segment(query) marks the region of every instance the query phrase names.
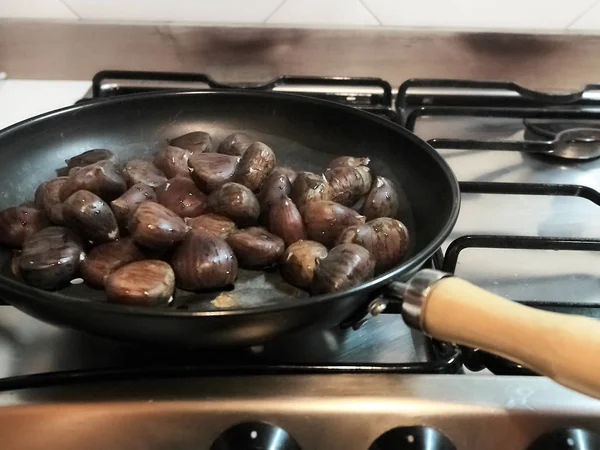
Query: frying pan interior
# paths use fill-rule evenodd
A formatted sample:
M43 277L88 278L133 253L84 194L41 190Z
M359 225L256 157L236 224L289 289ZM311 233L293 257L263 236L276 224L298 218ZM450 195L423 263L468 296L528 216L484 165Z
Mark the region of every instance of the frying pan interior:
M391 178L399 189L403 206L399 217L409 228L412 238L411 254L393 274L405 272L423 262L449 232L456 218L458 197L456 182L450 171L435 152L416 137L383 119L336 104L292 95L228 91L230 92L160 93L129 96L72 107L32 119L0 132L0 208L8 207L32 198L36 187L43 181L56 176L56 170L64 167L66 158L93 148L108 148L119 154L122 161L134 158L150 159L169 139L194 130L202 130L212 134L215 148L225 136L234 131L246 131L273 148L279 165L288 165L295 169L322 172L327 163L337 155L368 156L376 173ZM277 273L242 271L234 291L199 294L178 293L175 307L184 303L192 311L208 311L218 309L235 309L286 303L310 302L305 294L282 282ZM83 285L65 287L60 294L84 301L102 302L103 292ZM1 261L5 267L10 253L2 252ZM4 284L7 276L5 271L0 284Z

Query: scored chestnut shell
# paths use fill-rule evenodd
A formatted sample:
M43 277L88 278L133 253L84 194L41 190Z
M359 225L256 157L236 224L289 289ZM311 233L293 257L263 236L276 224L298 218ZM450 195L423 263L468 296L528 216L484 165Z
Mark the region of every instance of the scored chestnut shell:
M258 201L252 191L246 187L237 183L231 182L223 185L208 196L208 208L211 212L228 217L234 221L240 227L250 226L256 223L260 212L260 207Z
M254 269L256 269L270 266L276 263L283 252L285 248L284 241L279 237L271 233L264 228L260 227L252 227L235 231L228 236L226 241L232 249L238 260L240 267Z
M77 191L82 190L90 191L106 201L111 201L123 194L127 188L125 181L118 166L112 160L102 160L74 171L70 171L68 178L61 187L60 192L60 199L63 201Z
M117 164L118 164L118 157L111 151L107 149L92 149L65 160L68 168L70 169L82 167L101 161L106 160L110 160Z
M119 197L111 202L111 208L119 224L125 226L128 222L131 216L140 204L147 201L156 201L157 199L155 191L149 186L143 183L137 183L131 187Z
M399 209L399 197L393 182L387 178L378 176L374 182L372 187L368 193L360 210L361 214L365 216L367 220L372 220L381 217L396 217Z
M328 164L327 168L331 169L337 167L350 167L367 166L371 160L367 157L359 157L345 156L341 156L334 159Z
M210 152L212 149L212 140L209 134L201 131L195 131L183 135L171 140L170 145L184 149L194 153Z
M350 226L364 224L365 218L352 209L331 201L308 202L304 214L304 221L308 237L329 247L333 246L346 227Z
M212 233L201 229L197 229L191 232L177 248L172 259L172 266L175 272L178 286L187 290L197 290L221 288L233 283L237 277L238 263L234 252L226 242Z
M159 260L145 260L130 263L116 270L106 277L105 286L108 302L132 306L165 306L171 301L175 286L175 274L169 264Z
M226 183L233 180L240 157L214 153L196 153L189 156L188 164L191 170L192 179L203 192L209 193Z
M287 175L288 179L292 185L296 179L297 175L296 171L295 171L289 167L285 166L276 166L272 174L278 174Z
M352 243L360 245L368 249L375 264L375 272L380 273L384 272L399 264L408 251L409 245L409 234L405 225L401 222L395 219L384 217L373 220L362 225L347 227L338 239L338 244L347 243Z
M270 147L260 142L255 142L246 149L237 167L236 174L234 180L255 192L260 189L267 178L274 170L276 162L276 158L274 153Z
M336 246L332 249L325 258L319 261L315 270L311 290L315 294L320 294L334 292L348 289L361 283L372 277L374 272L374 262L371 258L368 250L361 246L351 243L347 243Z
M370 190L372 182L372 177L370 169L365 166L352 167L344 166L339 166L326 171L325 176L330 185L331 191L331 200L346 206L352 206L360 197L364 195Z
M328 182L324 175L319 175L309 172L301 172L298 173L294 182L293 181L290 197L296 205L302 214L308 202L331 200L331 190Z
M163 173L152 162L136 159L127 162L123 170L123 173L127 182L127 186L130 187L138 183L143 183L151 187L155 188L164 183L167 179Z
M183 219L167 208L157 203L151 202L144 202L139 205L131 217L129 224L129 230L133 239L142 246L157 250L164 250L169 248L184 239L188 231L188 227L183 220Z
M119 235L119 230L117 222L113 213L108 204L103 201L100 197L88 191L80 190L71 195L63 204L63 216L67 225L94 244L109 242L118 239Z
M89 284L96 287L104 287L105 277L119 268L134 261L142 260L145 257L143 253L131 238L124 238L117 241L106 243L93 248L87 255L85 259L81 264L80 271L83 279Z
M268 227L271 232L281 237L287 246L288 246L299 240L306 238L306 231L304 226L302 217L296 206L291 199L284 194L282 194L279 199L274 202L271 206L268 213Z
M60 192L68 177L57 177L41 184L37 189L35 195L35 204L37 208L43 210L50 222L56 225L64 225L64 219L62 213L62 201L60 197Z
M172 146L168 146L157 153L153 161L154 165L160 170L162 171L167 178L173 178L178 176L182 177L191 178L188 162L191 152L181 148Z
M156 189L156 194L158 202L172 211L181 217L195 217L200 215L205 211L207 203L207 196L199 190L190 178L176 177L168 180Z
M218 148L217 152L223 154L235 156L242 156L247 149L254 141L256 140L246 134L242 133L232 133L225 138L221 143Z
M226 239L229 235L237 229L235 222L226 217L215 214L210 213L192 218L186 218L185 223L190 227L192 231L199 229L203 229L214 234L222 239Z
M262 187L257 195L257 198L259 202L261 213L261 222L268 222L268 216L271 205L276 201L280 199L282 195L289 196L291 189L291 183L288 176L283 173L274 171L266 180Z
M315 241L305 240L301 240L290 245L285 251L281 259L280 270L284 279L291 284L302 289L309 289L312 283L315 269L319 261L327 256L328 252L325 246Z
M74 277L85 254L78 238L72 231L64 227L51 226L43 229L34 235L25 240L22 252L19 258L19 273L27 283L42 289L51 290L62 287Z
M21 247L27 238L35 234L46 226L46 218L43 212L35 208L23 206L8 208L0 212L0 243L12 247Z

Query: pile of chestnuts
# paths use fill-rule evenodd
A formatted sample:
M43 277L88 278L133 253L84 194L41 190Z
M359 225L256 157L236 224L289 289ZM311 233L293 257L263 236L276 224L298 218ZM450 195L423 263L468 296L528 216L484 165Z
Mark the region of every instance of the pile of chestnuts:
M276 165L276 155L271 148L243 133L230 134L215 149L210 134L195 131L173 139L150 161L135 159L123 163L111 150L93 149L66 160L68 174L44 182L36 189L34 201L0 211L0 243L13 248L12 272L26 283L47 290L60 289L78 276L93 287L105 289L108 302L140 306L165 306L172 300L175 288L194 291L221 289L235 283L239 267L256 270L278 266L282 277L289 283L315 295L348 289L396 266L406 254L409 244L408 229L396 218L399 207L398 193L391 180L374 174L369 167L369 159L344 156L333 159L323 174L296 171Z

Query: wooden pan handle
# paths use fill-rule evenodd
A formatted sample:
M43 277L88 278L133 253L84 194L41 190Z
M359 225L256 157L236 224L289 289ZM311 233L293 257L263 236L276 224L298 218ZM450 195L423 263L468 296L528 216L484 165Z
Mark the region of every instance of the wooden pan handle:
M591 318L548 312L521 305L488 292L458 278L439 278L421 291L420 314L417 318L419 329L436 338L486 350L521 364L566 386L596 398L600 398L600 321Z

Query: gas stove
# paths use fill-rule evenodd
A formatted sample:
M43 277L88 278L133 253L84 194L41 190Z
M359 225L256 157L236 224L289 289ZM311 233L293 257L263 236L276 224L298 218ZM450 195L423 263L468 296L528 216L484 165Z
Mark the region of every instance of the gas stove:
M430 339L409 329L392 304L382 312L374 307L335 330L287 338L250 348L227 351L180 351L115 342L44 324L9 306L0 306L0 403L0 430L14 443L11 448L42 448L54 443L58 448L93 448L141 448L282 449L309 448L554 449L600 448L600 402L560 387L518 365L480 351ZM281 77L265 84L225 85L201 74L106 71L96 74L87 98L108 101L114 96L159 89L260 89L311 95L347 104L393 120L431 143L450 164L461 184L462 208L455 230L428 266L452 272L480 286L518 302L546 310L600 317L600 157L600 101L600 85L588 85L579 93L542 94L511 83L452 80L408 80L394 92L389 82L375 78ZM36 423L45 433L22 433L26 423Z

